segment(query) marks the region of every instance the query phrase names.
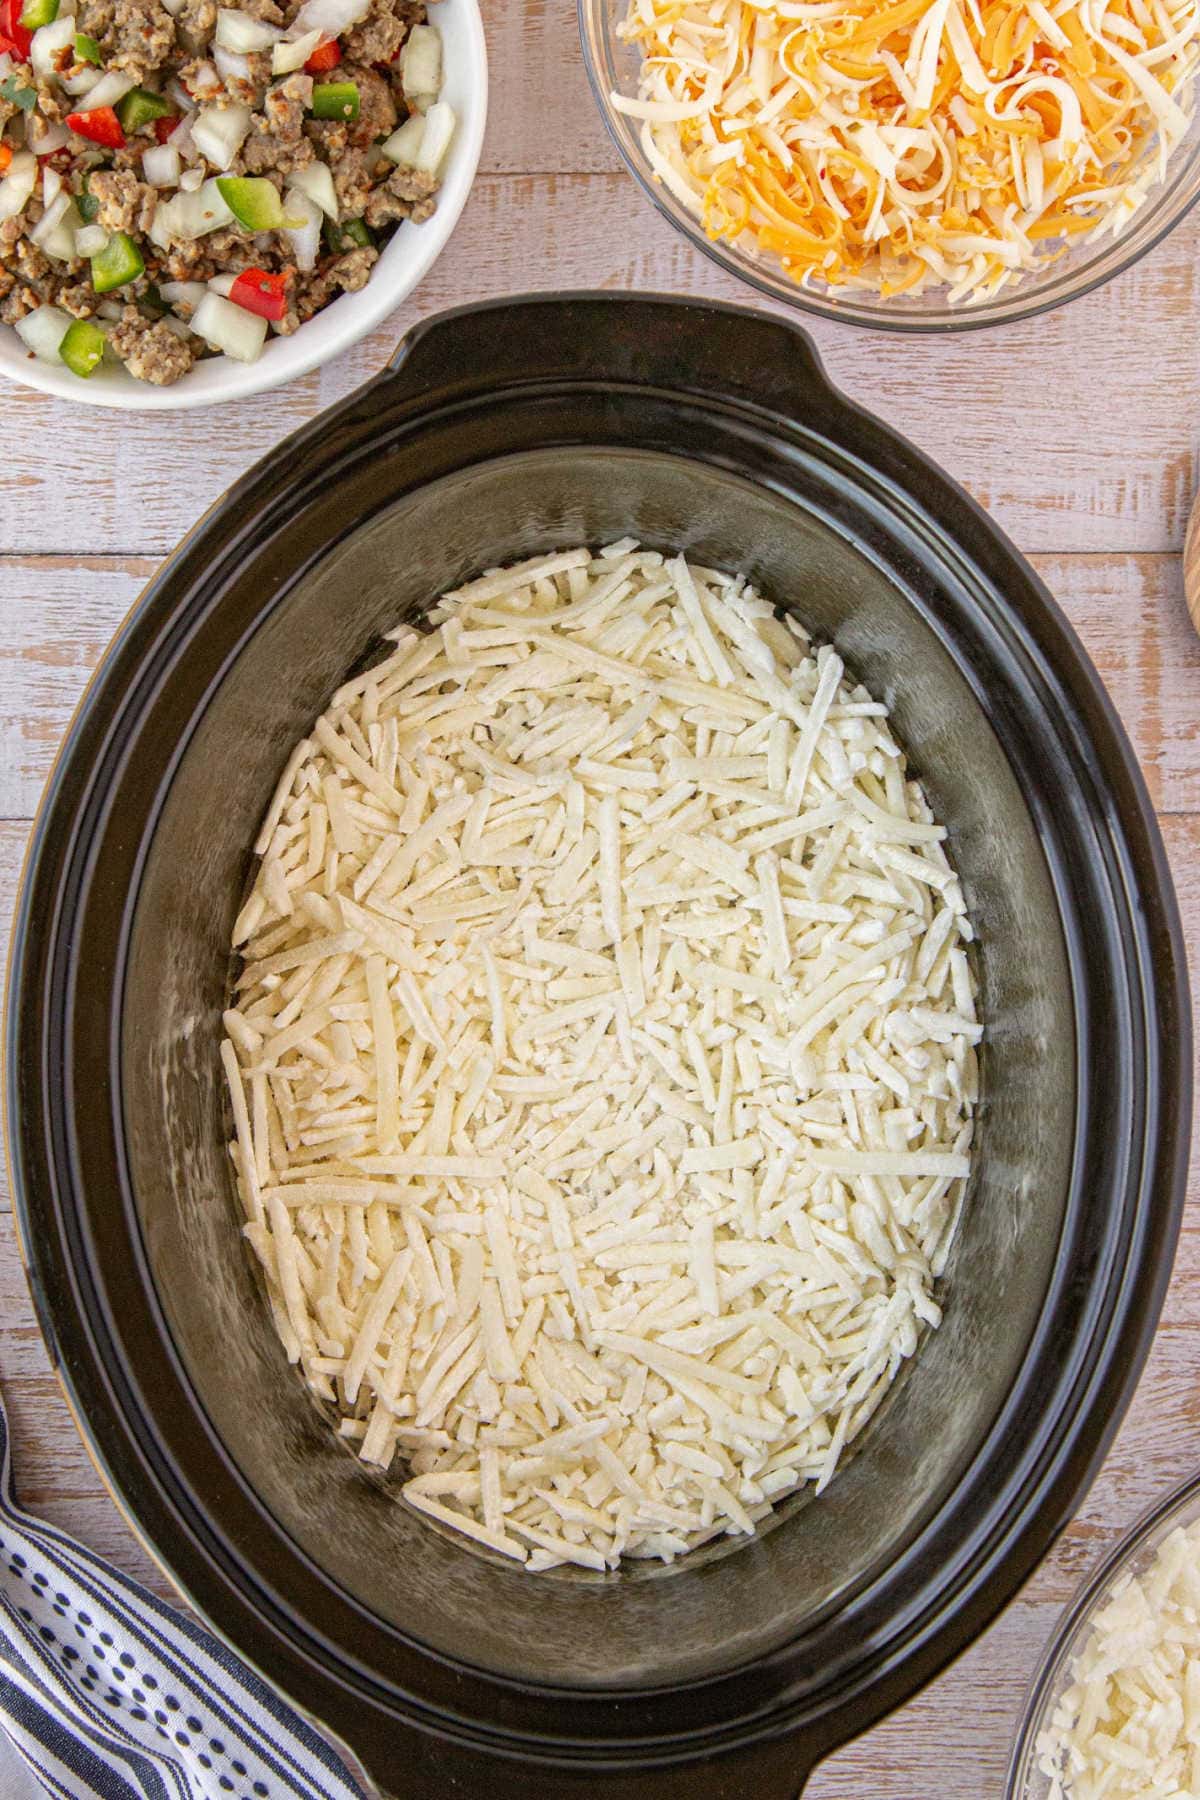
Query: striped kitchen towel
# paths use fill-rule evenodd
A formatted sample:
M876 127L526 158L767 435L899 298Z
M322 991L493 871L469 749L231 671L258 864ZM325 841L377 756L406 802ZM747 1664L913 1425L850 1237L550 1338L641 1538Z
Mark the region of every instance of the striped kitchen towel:
M7 1420L0 1397L0 1725L53 1800L331 1800L362 1800L362 1793L328 1743L221 1642L66 1535L22 1512L13 1497Z

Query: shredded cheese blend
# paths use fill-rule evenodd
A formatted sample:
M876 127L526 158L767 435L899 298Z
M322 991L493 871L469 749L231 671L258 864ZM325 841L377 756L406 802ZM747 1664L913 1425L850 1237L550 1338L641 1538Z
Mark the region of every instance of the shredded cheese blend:
M1185 1800L1200 1793L1200 1520L1172 1530L1142 1573L1122 1575L1095 1616L1068 1674L1068 1682L1036 1747L1039 1771L1049 1780L1047 1800Z
M1187 131L1200 43L1200 0L820 0L632 0L620 33L643 57L638 97L611 95L614 108L641 121L641 142L657 177L702 220L707 234L770 255L797 282L886 297L944 287L950 301L981 301L1086 237L1120 231L1165 171L1170 155Z
M404 1466L403 1495L426 1514L534 1570L568 1562L601 1571L627 1556L671 1558L717 1533L749 1533L778 1497L805 1482L824 1483L940 1310L935 1295L968 1176L979 1035L962 892L936 824L877 703L741 580L623 543L568 551L487 575L443 600L427 633L401 627L391 656L344 687L288 762L256 847L262 863L234 933L241 966L222 1053L231 1091L236 1179L283 1345L368 1463Z

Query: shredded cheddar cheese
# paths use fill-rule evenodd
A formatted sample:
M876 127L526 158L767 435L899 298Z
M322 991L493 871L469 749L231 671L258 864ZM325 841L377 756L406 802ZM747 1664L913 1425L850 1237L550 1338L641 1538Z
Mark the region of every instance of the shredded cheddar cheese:
M1187 130L1200 42L1199 0L843 0L633 0L620 33L643 57L638 97L612 94L615 108L641 122L642 145L658 179L701 220L708 235L772 256L797 283L884 296L944 288L950 301L986 299L1083 238L1120 231L1165 173L1168 158Z

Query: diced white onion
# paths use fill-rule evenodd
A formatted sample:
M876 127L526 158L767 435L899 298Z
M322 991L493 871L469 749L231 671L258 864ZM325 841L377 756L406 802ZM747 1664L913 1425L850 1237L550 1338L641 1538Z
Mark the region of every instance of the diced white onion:
M115 323L120 321L123 315L123 306L121 302L109 299L102 302L98 309L98 316L109 322Z
M199 153L194 146L191 130L191 118L186 115L171 133L168 142L178 153L182 161L202 162Z
M7 174L0 182L0 221L14 217L22 211L33 192L37 177L37 163L33 153L23 150L14 154Z
M48 208L58 197L62 191L63 183L61 174L50 165L46 164L42 171L42 199L44 207Z
M57 18L33 33L29 58L30 63L35 73L45 79L55 74L55 59L60 52L69 46L73 46L76 28L74 19L69 15Z
M381 146L381 154L399 166L415 169L425 129L425 116L418 112L409 117Z
M335 186L331 170L327 163L315 158L311 163L293 172L289 179L291 187L308 197L327 215L336 222L339 218L339 209Z
M437 174L451 142L456 124L456 115L448 103L439 101L430 107L425 116L425 127L415 165L418 170L431 175Z
M261 353L266 335L267 321L251 313L211 290L200 303L191 322L191 328L213 348L242 363L253 363Z
M88 93L88 110L114 106L130 91L136 86L135 78L121 72L116 71L102 75Z
M215 32L215 43L227 50L240 54L250 54L270 48L282 35L280 29L235 8L223 7L218 10Z
M81 222L69 192L62 192L55 199L29 233L30 238L44 254L57 260L72 261L75 255L75 229Z
M40 245L44 237L50 235L58 226L70 203L70 195L60 193L46 209L28 234L32 242Z
M70 142L71 133L65 125L57 121L48 123L32 114L26 124L27 145L38 157L47 157Z
M185 340L192 335L192 326L176 314L165 314L159 322L166 328L181 339Z
M191 73L191 91L194 104L214 97L221 89L221 81L211 62L206 61L199 64Z
M434 27L426 25L413 26L401 54L402 87L405 98L411 100L435 96L439 93L442 85L442 45L440 32Z
M177 234L173 231L170 210L170 202L158 205L146 233L150 242L157 248L163 251L168 251L180 240Z
M184 305L194 310L201 302L208 290L205 283L198 281L163 282L159 286L159 292L169 305L176 307Z
M246 56L217 45L213 49L213 63L225 83L236 82L250 83L251 79L251 71L249 62Z
M192 167L183 171L180 177L179 186L185 192L195 192L203 185L206 178L203 167Z
M293 186L287 190L285 198L285 212L290 216L304 218L304 224L296 228L286 229L285 234L291 245L298 269L305 273L315 267L320 245L322 211L319 205L306 194Z
M108 231L97 223L81 226L75 233L75 249L77 256L89 259L99 254L104 248L108 240Z
M187 0L161 0L165 10L173 17L178 17L183 10Z
M222 197L214 179L205 182L198 190L179 192L157 209L153 225L164 231L169 241L191 241L232 222L234 216ZM151 235L156 242L160 241L152 230Z
M210 291L228 298L240 272L229 271L214 276L208 281L205 291Z
M63 339L72 322L71 317L60 308L50 305L42 305L16 322L15 330L27 348L43 361L54 363L60 361L59 349Z
M212 106L204 108L191 121L192 139L197 149L205 159L219 169L226 170L232 165L250 129L251 115L249 108L241 105L222 107Z
M319 28L315 28L294 39L282 39L275 43L272 54L272 73L278 75L287 74L302 68L312 53L318 48L325 35Z
M61 84L68 95L74 98L81 98L92 90L102 80L102 70L89 66L81 69L79 73L69 78L60 78Z
M338 37L365 18L370 8L371 0L305 0L290 28L293 34L304 33L316 28L329 38Z
M145 150L142 160L143 179L159 188L177 186L180 180L181 162L179 150L170 142Z
M167 84L166 95L179 110L185 113L193 113L196 109L196 102L178 80L174 78Z

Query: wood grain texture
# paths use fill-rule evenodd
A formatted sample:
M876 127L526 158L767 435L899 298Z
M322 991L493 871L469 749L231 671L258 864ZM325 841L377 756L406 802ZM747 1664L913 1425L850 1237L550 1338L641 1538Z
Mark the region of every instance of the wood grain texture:
M818 321L811 326L831 374L848 394L887 416L968 487L1024 549L1044 551L1179 551L1196 480L1196 425L1182 397L1200 388L1199 219L1197 215L1126 276L1063 311L1000 329L933 340L863 332ZM0 548L16 552L162 554L175 545L203 510L278 440L380 368L404 330L418 319L462 301L536 288L591 286L654 289L753 302L748 291L691 249L620 172L492 175L479 179L459 229L417 295L367 341L285 390L188 416L162 414L100 424L104 455L79 463L81 412L14 386L2 394L6 442L23 448L0 467ZM553 96L545 91L524 96L531 117L543 116Z
M625 175L593 105L579 58L573 6L540 0L488 0L493 102L479 180L459 229L417 296L363 344L287 391L196 415L124 418L77 410L16 387L0 387L6 453L0 464L0 931L7 932L28 822L81 689L157 561L251 462L382 365L404 329L451 304L533 288L636 287L762 304L676 236ZM1128 275L1062 312L997 331L931 341L810 324L833 380L918 442L971 491L1032 557L1095 661L1129 732L1159 811L1180 894L1192 964L1200 969L1200 645L1184 610L1181 549L1198 469L1194 398L1200 386L1200 213ZM829 1760L811 1779L808 1800L974 1800L1000 1794L1014 1726L1041 1648L1077 1583L1145 1507L1200 1464L1200 1393L1193 1345L1200 1318L1200 1180L1197 1167L1163 1322L1129 1415L1083 1508L1018 1599L964 1657L900 1712ZM27 1506L69 1529L163 1594L170 1588L120 1517L83 1448L37 1332L0 1173L0 1376L12 1414L19 1490Z
M1182 594L1178 555L1034 555L1033 563L1089 649L1130 731L1156 806L1167 813L1200 809L1200 641L1190 627ZM6 599L0 610L0 817L28 817L35 808L54 755L83 686L155 566L147 558L0 557L0 588Z

